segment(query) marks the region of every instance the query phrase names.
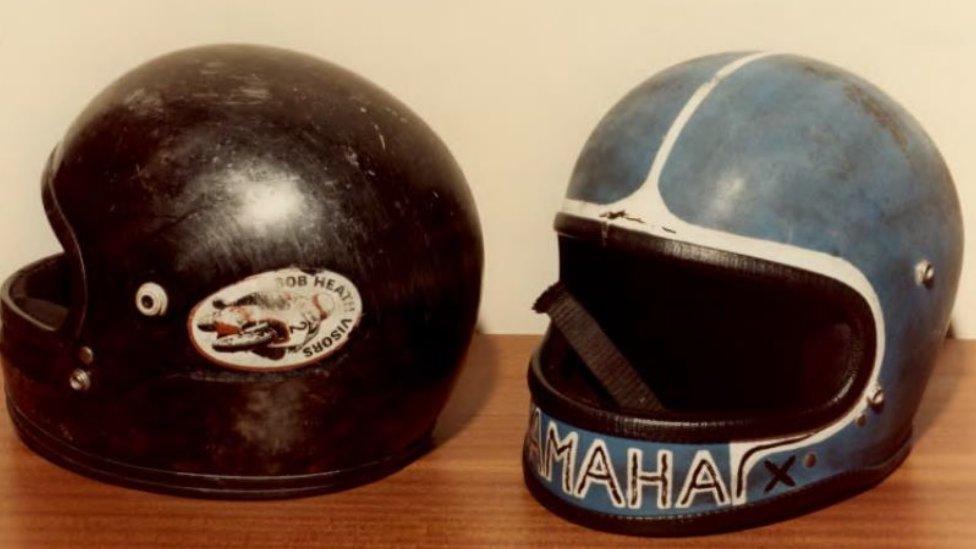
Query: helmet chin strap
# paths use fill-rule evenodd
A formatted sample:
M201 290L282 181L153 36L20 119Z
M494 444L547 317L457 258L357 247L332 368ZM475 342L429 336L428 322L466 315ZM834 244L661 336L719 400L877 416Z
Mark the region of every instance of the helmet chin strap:
M555 327L559 330L588 369L619 407L648 411L661 411L665 409L655 394L585 308L576 300L561 282L557 282L542 293L533 306L535 312L547 314Z

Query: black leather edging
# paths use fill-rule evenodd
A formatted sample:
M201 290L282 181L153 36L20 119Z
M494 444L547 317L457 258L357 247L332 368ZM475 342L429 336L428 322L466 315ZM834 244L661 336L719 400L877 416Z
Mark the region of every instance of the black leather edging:
M17 299L26 295L25 287L30 278L42 271L50 268L63 259L60 253L29 264L8 277L0 288L0 351L6 370L15 369L28 378L41 383L63 383L69 373L63 370L63 358L71 354L70 343L58 326L47 325L27 312L18 304Z
M0 288L0 318L5 325L17 324L19 332L29 333L46 344L55 339L54 335L58 332L60 326L51 326L29 314L18 305L17 297L29 297L24 288L30 278L43 271L53 268L58 262L63 261L63 254L55 254L33 262L15 272L5 280Z
M876 353L876 328L872 322L859 322L853 327L864 345L858 352L858 364L850 364L851 374L839 393L829 401L814 409L762 418L748 416L717 418L711 415L662 411L642 415L604 410L580 401L560 391L547 380L541 364L543 350L552 336L548 332L531 360L527 381L534 401L547 412L562 420L585 429L617 436L666 442L690 442L701 443L762 438L810 432L842 416L861 398L870 376ZM640 233L605 223L558 213L555 224L557 230L562 236L602 242L603 246L662 255L676 260L727 268L732 264L737 271L755 278L768 277L787 277L799 284L815 282L824 276L797 268L743 256L730 252ZM852 290L863 307L868 307L861 296Z
M68 280L70 297L67 317L58 330L66 339L75 340L80 335L87 311L88 294L87 287L87 272L79 240L58 199L53 180L60 144L50 154L42 176L42 200L48 221L61 245L69 268Z

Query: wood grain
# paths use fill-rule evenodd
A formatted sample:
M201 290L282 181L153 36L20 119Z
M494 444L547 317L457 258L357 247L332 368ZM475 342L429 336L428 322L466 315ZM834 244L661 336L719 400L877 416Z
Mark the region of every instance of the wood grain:
M644 540L591 531L566 522L542 509L523 488L519 458L528 404L524 375L526 362L538 338L534 336L477 336L456 390L437 428L437 446L427 455L400 472L373 484L338 494L277 502L226 502L183 499L110 486L67 472L30 453L17 439L8 420L0 422L0 545L7 547L62 546L134 547L145 546L199 547L264 546L519 546L620 546L646 542L666 545L747 546L947 546L976 547L976 466L976 342L949 340L944 347L918 417L916 448L905 464L880 486L844 502L787 522L732 534L676 540Z

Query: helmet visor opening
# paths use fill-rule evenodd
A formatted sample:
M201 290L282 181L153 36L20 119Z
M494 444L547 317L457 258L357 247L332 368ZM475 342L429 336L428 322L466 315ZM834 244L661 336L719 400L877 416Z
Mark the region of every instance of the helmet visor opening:
M63 324L69 311L69 294L68 267L63 253L33 263L11 276L5 290L4 300L11 305L10 309L30 322L49 331L57 331Z
M665 409L664 416L701 421L759 421L787 416L796 421L802 416L839 416L863 387L873 359L875 340L873 317L865 300L851 288L826 276L741 255L643 236L610 246L565 236L560 237L561 281L595 319L660 400ZM550 382L570 396L610 410L615 407L572 351L557 351L562 335L550 334L543 356ZM655 415L642 410L626 410L636 415Z

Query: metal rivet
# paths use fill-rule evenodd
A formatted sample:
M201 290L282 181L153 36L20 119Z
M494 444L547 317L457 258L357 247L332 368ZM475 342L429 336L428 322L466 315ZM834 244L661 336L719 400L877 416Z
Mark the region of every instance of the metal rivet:
M915 266L915 276L917 284L930 288L933 286L935 278L935 270L933 265L927 260L922 260Z
M807 468L811 468L815 466L817 462L817 458L815 454L811 452L806 455L804 459L804 464Z
M75 369L71 374L69 380L69 384L72 389L78 391L87 391L91 385L91 377L89 373L82 369Z
M866 425L867 421L867 416L863 413L856 418L855 422L858 427L862 427Z
M143 315L150 316L160 316L166 313L168 305L168 297L166 292L160 285L153 282L146 282L141 285L136 292L135 301L136 307Z
M83 346L78 349L78 359L82 364L86 365L91 365L94 361L94 355L93 350L87 346Z
M875 412L879 412L883 408L885 397L884 392L881 387L876 387L872 393L867 397L867 401L870 406Z

